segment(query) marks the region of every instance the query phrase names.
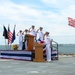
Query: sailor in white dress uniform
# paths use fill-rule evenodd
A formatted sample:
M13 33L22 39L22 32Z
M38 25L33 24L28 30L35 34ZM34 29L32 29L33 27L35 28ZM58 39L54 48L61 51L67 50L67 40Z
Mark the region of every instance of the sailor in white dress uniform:
M22 30L20 30L17 34L18 37L19 35L19 50L22 50L23 42L23 37Z
M36 41L36 35L35 26L32 25L32 26L29 30L30 33L28 33L34 36L34 41Z
M52 44L51 39L49 35L49 32L47 32L46 31L44 40L46 47L46 53L47 61L51 61L51 42Z
M37 32L38 38L37 42L40 42L44 40L44 34L42 29L44 28L40 27L36 32Z

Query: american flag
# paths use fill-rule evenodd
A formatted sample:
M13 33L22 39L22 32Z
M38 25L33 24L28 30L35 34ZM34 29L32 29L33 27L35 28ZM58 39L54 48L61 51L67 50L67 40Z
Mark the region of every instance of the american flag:
M9 25L8 27L8 43L9 45L12 41L12 37L13 35L9 28Z
M12 36L12 44L16 38L15 33L15 29L16 25L14 25L14 28Z
M68 17L68 25L74 27L75 27L75 19Z

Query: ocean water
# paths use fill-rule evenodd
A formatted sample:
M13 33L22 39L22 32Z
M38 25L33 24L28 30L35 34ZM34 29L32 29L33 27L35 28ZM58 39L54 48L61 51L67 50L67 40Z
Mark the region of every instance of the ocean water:
M58 46L58 50L59 54L75 54L75 44L59 44Z
M58 53L61 54L75 54L75 44L58 44ZM12 50L12 46L8 46L10 47L4 45L0 45L0 50Z
M0 50L12 50L12 46L2 45L0 45Z

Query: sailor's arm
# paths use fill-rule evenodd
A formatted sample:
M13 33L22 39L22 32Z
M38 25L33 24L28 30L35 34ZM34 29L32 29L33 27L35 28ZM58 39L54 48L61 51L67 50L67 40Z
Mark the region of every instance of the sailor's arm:
M17 34L18 37L19 33L19 31Z
M32 27L30 27L28 31L30 32L30 31Z

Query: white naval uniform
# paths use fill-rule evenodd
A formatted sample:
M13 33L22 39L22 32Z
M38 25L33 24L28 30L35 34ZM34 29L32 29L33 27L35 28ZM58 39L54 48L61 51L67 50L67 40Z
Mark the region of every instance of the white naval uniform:
M30 32L30 34L34 36L34 41L37 41L35 40L36 36L36 32L33 28Z
M38 34L38 39L41 39L39 40L43 41L44 33L41 31L39 31Z
M36 42L36 33L35 29L32 29L30 32L30 34L34 36L34 42ZM32 48L35 50L35 47Z
M33 28L30 32L31 35L36 36L36 33L34 29Z
M45 40L46 50L47 61L51 61L51 49L50 44L51 38L48 36L46 36L44 42Z
M22 50L23 42L23 36L21 32L19 35L19 50Z

